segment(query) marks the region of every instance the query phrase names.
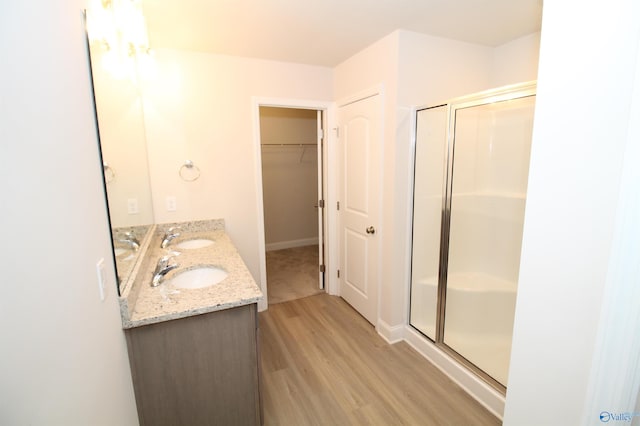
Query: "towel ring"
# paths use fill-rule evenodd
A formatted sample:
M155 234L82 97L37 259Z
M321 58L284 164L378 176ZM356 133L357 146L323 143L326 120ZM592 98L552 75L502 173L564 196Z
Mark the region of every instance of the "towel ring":
M179 175L183 180L187 182L191 182L197 180L200 176L200 169L196 166L194 164L191 160L186 160L184 164L180 167L179 171Z
M107 162L103 162L103 170L105 181L107 184L111 182L115 179L115 172L112 167L109 166Z

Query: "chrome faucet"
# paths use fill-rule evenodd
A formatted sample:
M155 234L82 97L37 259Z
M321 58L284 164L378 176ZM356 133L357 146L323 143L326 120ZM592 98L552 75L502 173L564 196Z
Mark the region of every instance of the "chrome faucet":
M151 286L156 287L161 284L162 280L167 273L179 267L179 264L175 263L171 263L169 262L181 253L176 252L172 252L164 256L159 259L153 275Z
M117 240L120 242L127 244L132 250L136 251L140 248L140 244L139 241L132 230L131 232L126 232L123 239Z
M171 227L166 231L162 241L161 244L161 248L165 248L170 244L173 239L177 238L180 234L179 232L174 232L180 229L179 227Z

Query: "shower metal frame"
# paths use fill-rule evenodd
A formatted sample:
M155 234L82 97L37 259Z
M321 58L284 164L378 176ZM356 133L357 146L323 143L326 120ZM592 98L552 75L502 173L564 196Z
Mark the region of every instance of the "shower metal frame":
M536 96L536 80L481 92L471 95L455 98L447 102L416 108L415 112L416 116L414 134L417 134L417 115L419 111L446 106L447 127L446 136L446 145L444 162L443 191L441 215L439 266L438 278L435 341L411 323L411 312L409 312L409 325L420 334L432 342L441 350L471 371L501 393L506 394L506 387L444 342L447 286L451 211L453 183L453 174L455 150L455 134L456 114L457 110L534 96ZM414 179L416 165L415 151L417 147L417 138L414 147ZM412 202L415 202L415 183L414 181ZM413 255L412 255L411 268L413 272ZM415 219L412 212L412 227ZM412 253L413 251L413 232L412 234ZM412 297L412 287L409 295Z

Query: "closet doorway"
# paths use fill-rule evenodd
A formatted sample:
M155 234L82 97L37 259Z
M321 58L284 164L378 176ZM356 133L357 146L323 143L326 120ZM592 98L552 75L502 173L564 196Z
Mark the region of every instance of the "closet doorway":
M324 291L324 243L323 187L322 110L260 106L259 111L262 181L266 260L267 295L268 303L273 304L310 296Z

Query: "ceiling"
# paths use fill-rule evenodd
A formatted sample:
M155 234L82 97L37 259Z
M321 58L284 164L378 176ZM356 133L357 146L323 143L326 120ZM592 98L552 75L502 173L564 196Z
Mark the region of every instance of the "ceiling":
M542 7L542 0L178 0L143 0L151 47L190 50L333 67L369 45L397 29L403 29L468 42L490 46L497 46L514 39L540 30Z

